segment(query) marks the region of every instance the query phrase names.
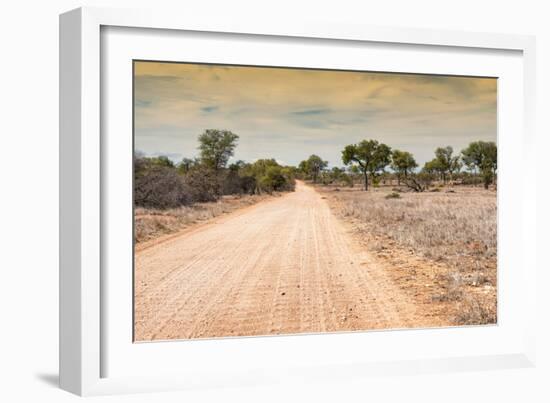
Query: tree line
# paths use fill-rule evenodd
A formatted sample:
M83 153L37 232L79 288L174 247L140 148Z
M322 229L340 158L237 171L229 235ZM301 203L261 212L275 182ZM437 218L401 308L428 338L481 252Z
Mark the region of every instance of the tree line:
M298 167L281 165L273 158L260 159L253 162L238 161L229 163L238 144L239 135L227 130L208 129L198 136L199 156L193 159L184 158L177 164L165 156L147 157L136 154L134 158L134 205L144 207L166 209L201 202L217 201L222 195L271 193L275 191L294 191L295 179L309 179L316 183L340 183L353 186L356 178L361 177L365 191L390 175L398 180L398 185L402 184L415 191L424 191L435 181L450 182L460 175L463 182L467 179L474 183L480 178L486 189L495 181L497 170L497 148L494 142L475 141L471 143L457 155L451 146L435 148L433 159L425 163L420 170L412 153L391 147L376 140L370 139L345 146L341 153L341 159L344 166L328 169L328 162L314 154L299 163ZM391 172L385 170L389 167Z
M414 157L410 152L392 148L387 145L376 140L368 139L355 144L346 145L342 152L341 158L345 168L334 167L327 171L328 162L316 155L312 155L299 164L298 171L307 178L316 183L321 179L325 182L340 182L349 184L353 186L355 176L361 175L365 190L369 190L369 184L377 185L381 176L387 175L386 167L390 167L393 174L397 179L399 185L403 184L415 191L425 191L433 181L439 180L445 183L452 181L459 176L464 180L468 179L474 184L480 177L486 190L491 183L496 183L497 163L497 147L495 142L476 141L471 143L458 154L454 154L454 149L450 146L435 148L433 159L425 163L421 170L417 171L418 165Z
M239 194L252 194L271 193L275 191L294 191L296 168L282 165L273 159L260 159L250 163L239 161L229 164L229 159L233 156L240 136L227 130L208 129L198 136L199 157L193 159L184 158L177 165L165 156L149 157L134 154L134 205L142 207L165 209L201 202L215 201L224 195Z

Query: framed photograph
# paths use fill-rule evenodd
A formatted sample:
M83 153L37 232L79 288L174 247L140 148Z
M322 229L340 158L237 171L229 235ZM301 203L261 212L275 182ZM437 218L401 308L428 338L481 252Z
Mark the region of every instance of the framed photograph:
M528 188L534 179L517 172L518 158L528 164L533 152L534 38L525 36L320 24L257 23L249 21L217 22L146 11L85 8L68 12L60 17L60 99L60 383L64 389L83 395L262 384L300 379L327 380L352 376L528 367L534 365L535 213L529 192L516 192L517 187Z

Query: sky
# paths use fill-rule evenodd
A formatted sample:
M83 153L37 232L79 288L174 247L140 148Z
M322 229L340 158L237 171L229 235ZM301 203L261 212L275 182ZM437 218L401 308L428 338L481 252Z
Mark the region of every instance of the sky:
M341 152L345 146L366 139L375 139L397 149L412 152L420 166L433 158L435 147L451 145L457 153L474 140L497 141L497 79L485 78L339 71L148 62L134 62L135 150L147 156L165 155L175 162L199 155L197 138L205 129L225 129L237 134L239 138L232 161L240 160L251 162L261 158L275 158L280 164L297 165L311 154L316 154L329 162L329 166L342 166Z

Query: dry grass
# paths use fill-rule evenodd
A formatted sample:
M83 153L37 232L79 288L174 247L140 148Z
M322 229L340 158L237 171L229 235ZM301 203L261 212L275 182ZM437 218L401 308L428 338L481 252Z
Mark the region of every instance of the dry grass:
M491 300L486 298L485 299L466 294L461 300L456 314L453 319L456 324L465 325L475 325L492 324L497 322L496 312L495 307Z
M496 192L477 188L455 186L451 189L443 188L436 192L413 193L409 192L396 193L390 188L378 188L365 192L359 189L323 187L319 188L336 212L354 225L366 242L367 248L378 254L386 254L388 249L400 249L438 265L440 269L436 280L439 292L431 296L432 302L453 305L453 322L460 325L496 323L496 282L497 220Z
M197 203L191 206L184 206L177 208L164 210L141 208L135 208L135 235L136 243L147 241L158 237L164 235L176 232L197 223L206 221L213 218L256 203L270 196L266 195L245 195L241 196L225 196L215 202Z

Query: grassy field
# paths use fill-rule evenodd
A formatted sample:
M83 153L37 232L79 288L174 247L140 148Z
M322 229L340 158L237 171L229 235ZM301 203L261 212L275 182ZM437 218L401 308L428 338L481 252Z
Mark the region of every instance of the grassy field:
M431 270L434 286L428 289L425 296L433 303L446 304L454 323L461 325L496 323L497 247L497 236L496 191L464 186L440 187L430 192L396 192L390 187L375 188L365 192L358 187L352 188L325 186L317 186L318 190L323 194L336 214L352 224L370 251L398 266L405 261L411 262L409 255L421 258L416 264L409 264L409 269L417 275Z

